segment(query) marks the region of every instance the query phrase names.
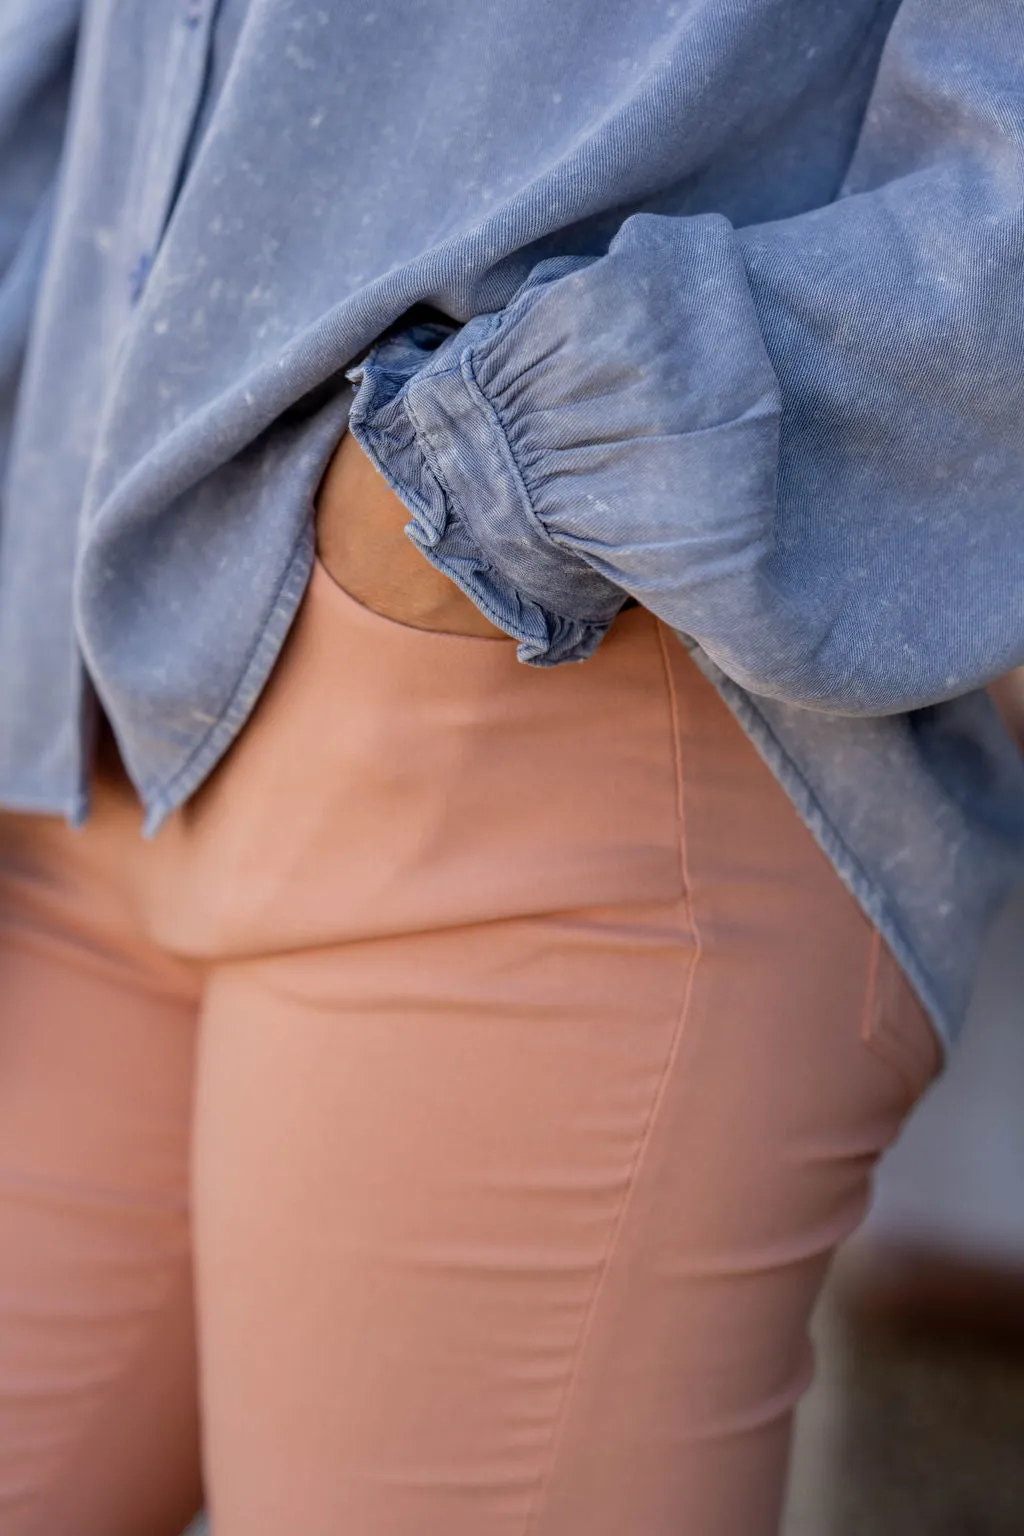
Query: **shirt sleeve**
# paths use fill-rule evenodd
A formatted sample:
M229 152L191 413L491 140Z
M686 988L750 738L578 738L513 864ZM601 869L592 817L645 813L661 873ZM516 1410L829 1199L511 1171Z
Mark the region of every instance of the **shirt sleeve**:
M1024 661L1024 99L1019 80L1024 12L995 0L904 0L888 39L861 135L842 194L824 209L741 230L717 215L680 218L640 213L624 221L605 255L541 262L506 309L451 332L422 326L388 339L358 367L351 429L411 510L410 537L519 642L521 659L543 665L585 657L596 647L628 593L700 646L727 675L752 691L825 712L885 715L961 694Z
M0 0L0 475L2 468L38 281L41 274L68 107L73 53L81 0Z

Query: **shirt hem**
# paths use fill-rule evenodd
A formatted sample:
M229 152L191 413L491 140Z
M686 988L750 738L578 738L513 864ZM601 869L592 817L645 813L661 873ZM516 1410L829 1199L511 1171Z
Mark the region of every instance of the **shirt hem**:
M16 790L0 790L0 811L12 814L59 818L63 819L74 829L80 828L88 818L89 806L89 795L80 793L71 798L57 796L52 799L35 793L22 793Z
M833 826L792 757L785 751L748 692L727 678L704 652L685 636L680 636L694 661L722 697L790 799L844 885L885 940L925 1010L934 1029L945 1063L959 1033L959 1024L931 984L927 970L906 937L888 901Z
M304 528L290 558L273 607L256 640L247 663L223 713L176 773L155 791L139 788L145 809L143 836L154 837L169 816L182 805L209 775L240 732L256 705L273 670L307 588L315 557L315 539L311 523Z

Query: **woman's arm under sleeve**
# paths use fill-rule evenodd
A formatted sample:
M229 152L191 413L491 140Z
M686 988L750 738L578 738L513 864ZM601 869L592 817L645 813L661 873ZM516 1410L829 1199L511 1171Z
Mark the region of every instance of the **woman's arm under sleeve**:
M889 37L848 181L835 204L791 219L739 230L717 215L684 218L639 214L625 221L605 256L542 262L505 310L473 319L453 336L418 328L386 341L358 370L352 430L412 510L411 536L499 623L520 639L521 658L544 665L588 655L629 593L704 649L730 676L753 691L822 710L876 715L920 706L964 692L1024 661L1024 88L1024 14L998 0L905 0Z

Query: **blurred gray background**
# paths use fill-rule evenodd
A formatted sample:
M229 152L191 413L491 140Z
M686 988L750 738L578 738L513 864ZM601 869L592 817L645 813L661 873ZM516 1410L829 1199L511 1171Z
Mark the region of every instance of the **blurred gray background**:
M996 1341L984 1345L950 1337L874 1336L849 1324L835 1301L835 1287L824 1299L816 1321L820 1375L799 1416L786 1536L1024 1536L1024 1347ZM961 1046L949 1071L923 1102L879 1172L875 1204L861 1240L906 1238L1024 1273L1024 895L1009 910L995 932Z

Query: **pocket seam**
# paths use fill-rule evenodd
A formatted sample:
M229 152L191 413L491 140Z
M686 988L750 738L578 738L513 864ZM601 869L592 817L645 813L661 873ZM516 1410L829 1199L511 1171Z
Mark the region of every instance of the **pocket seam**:
M404 637L424 637L432 641L454 642L475 647L479 645L504 647L517 644L513 636L468 635L453 631L435 630L406 623L382 613L357 599L329 570L318 551L315 551L313 565L314 571L324 578L336 595L355 609L359 618L368 620Z

